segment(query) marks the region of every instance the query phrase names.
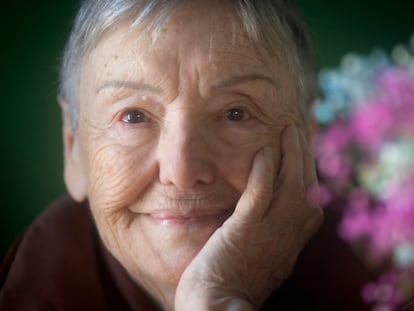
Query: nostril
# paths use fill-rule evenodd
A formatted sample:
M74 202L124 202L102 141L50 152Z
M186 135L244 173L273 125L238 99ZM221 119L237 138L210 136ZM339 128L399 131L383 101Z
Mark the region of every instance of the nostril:
M158 144L159 178L160 182L164 184L174 185L183 190L190 189L200 183L208 184L214 182L214 159L211 154L208 142L205 138L206 133L202 130L190 116L180 113L184 111L175 111L169 113L167 127L164 127L159 139Z
M160 169L159 178L161 183L168 185L173 185L182 190L192 189L196 185L200 183L209 184L213 182L214 178L211 169L200 161L196 161L192 160L188 161L185 160L178 163L175 161L169 161L160 163Z
M192 188L197 184L201 183L206 184L210 184L214 182L214 172L212 163L208 159L205 153L186 153L181 150L172 150L169 152L165 152L159 156L159 179L162 184L173 185L182 190L187 190Z

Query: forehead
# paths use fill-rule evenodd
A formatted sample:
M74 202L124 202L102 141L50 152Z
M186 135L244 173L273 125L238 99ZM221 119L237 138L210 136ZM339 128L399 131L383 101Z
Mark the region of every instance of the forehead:
M111 51L111 46L120 50L127 45L130 47L132 43L139 45L139 49L132 51L136 56L140 56L140 52L147 52L161 54L166 54L174 49L178 43L184 49L191 51L196 46L208 52L208 57L213 57L215 52L225 58L227 53L232 53L231 57L236 57L241 54L247 54L260 60L264 56L280 59L282 47L277 48L277 42L271 54L265 53L265 49L249 38L234 5L231 1L207 1L194 0L179 2L166 14L161 14L162 18L158 16L160 12L155 11L145 19L139 23L137 28L131 28L131 23L136 23L129 21L115 26L111 31L107 32L95 46L101 55Z
M272 77L276 82L283 75L285 84L293 81L288 78L289 70L287 63L280 55L281 48L271 55L252 40L245 30L234 8L230 7L227 1L218 2L214 5L206 5L206 1L191 1L179 6L157 27L151 27L151 17L136 28L131 28L131 21L120 24L102 38L86 59L83 71L90 75L87 79L95 80L98 84L103 80L112 78L122 80L142 78L136 76L142 74L146 75L145 79L152 79L154 75L163 80L168 80L167 73L175 72L180 75L179 70L188 70L192 65L198 67L197 71L203 71L203 80L214 79L218 76L224 80L234 75L241 74L265 74Z

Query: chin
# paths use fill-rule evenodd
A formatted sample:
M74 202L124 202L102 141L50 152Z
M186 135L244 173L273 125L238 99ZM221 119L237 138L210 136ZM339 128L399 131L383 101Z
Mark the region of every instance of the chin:
M151 289L150 292L158 292L160 288L174 290L178 284L182 274L203 247L214 232L220 227L227 217L213 221L204 221L193 220L188 222L178 221L163 221L155 220L148 216L139 215L135 221L128 230L117 239L119 243L114 243L106 244L113 254L127 270L134 280L145 287Z

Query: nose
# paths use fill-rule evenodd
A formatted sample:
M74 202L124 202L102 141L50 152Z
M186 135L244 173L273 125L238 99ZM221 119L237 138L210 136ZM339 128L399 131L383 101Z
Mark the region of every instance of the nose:
M214 167L209 146L208 133L188 115L177 113L168 121L165 118L164 125L159 137L158 146L159 179L162 184L169 185L173 185L180 190L189 190L198 184L210 184L214 182Z

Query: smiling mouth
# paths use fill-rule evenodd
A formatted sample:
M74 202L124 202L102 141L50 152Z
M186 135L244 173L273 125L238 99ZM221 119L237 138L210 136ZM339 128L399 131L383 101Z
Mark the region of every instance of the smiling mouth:
M192 211L186 212L178 211L180 212L168 211L157 211L150 213L144 214L152 221L162 225L189 225L196 224L194 225L210 224L214 223L215 224L220 223L220 226L232 213L234 209L229 209L225 210L216 211L200 212L196 212Z

